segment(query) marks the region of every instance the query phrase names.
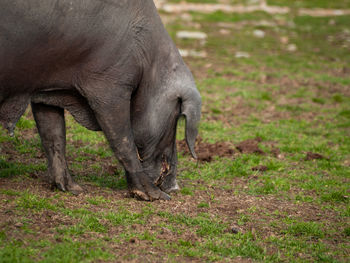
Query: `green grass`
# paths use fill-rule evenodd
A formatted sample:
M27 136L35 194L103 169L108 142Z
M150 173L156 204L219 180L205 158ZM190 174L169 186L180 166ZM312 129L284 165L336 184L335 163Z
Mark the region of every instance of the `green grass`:
M0 130L0 262L113 262L117 261L154 262L222 262L243 261L266 262L347 262L350 251L350 197L350 124L349 27L349 16L325 17L298 16L295 9L300 7L331 8L350 8L349 1L302 1L268 0L268 4L292 7L292 13L284 15L272 15L262 12L243 14L231 14L216 12L210 14L190 13L193 21L189 22L179 17L171 17L167 25L170 35L179 47L207 51L208 58L186 58L186 62L193 72L203 100L202 120L199 127L199 135L207 143L226 142L233 147L244 140L260 137L259 147L265 154L242 154L237 152L231 157L212 156L213 162L196 162L179 151L178 179L181 189L169 202L141 202L127 196L127 185L123 170L116 160L102 133L89 131L78 124L67 113L67 155L69 168L75 180L85 187L88 192L78 196L51 190L41 179L46 173L46 162L32 117L28 112L18 122L14 137L9 137L5 130ZM209 34L206 43L175 38L178 30L199 30ZM181 118L177 134L179 140L184 138L185 121ZM307 152L320 153L325 159L305 160ZM249 52L250 58L235 58L236 51ZM265 38L256 38L253 33L257 29L265 31ZM293 53L287 50L287 44L295 44L298 48ZM252 167L266 165L267 171L253 171ZM214 0L194 1L186 2L211 3L219 2ZM223 21L230 33L222 34ZM231 0L233 4L248 3L244 0ZM258 21L273 23L272 27ZM286 45L280 38L289 39ZM276 147L280 153L274 154Z
M38 195L31 194L27 192L24 192L20 197L16 199L16 207L21 210L26 209L31 209L36 211L47 210L51 210L56 211L57 207L50 203L50 202L47 198L43 198L36 196Z
M348 0L333 1L321 0L267 0L267 3L270 5L287 6L295 8L336 8L340 9L345 8L350 8L350 1Z
M324 233L319 225L319 224L312 222L294 222L296 223L291 223L288 227L286 231L286 233L296 236L303 236L311 238L320 238L324 237L325 234Z
M13 177L17 175L27 175L34 172L38 171L42 171L46 169L46 167L44 163L38 164L31 164L15 163L11 163L7 162L0 157L0 178L8 178Z
M71 240L65 240L65 242L60 244L52 244L47 241L33 242L29 246L20 241L13 240L7 243L4 248L0 252L0 262L8 263L13 262L63 262L95 262L98 260L110 260L114 258L112 254L101 249L101 243L96 241L91 242L75 242ZM46 250L38 257L37 253L43 248L48 247L50 248Z

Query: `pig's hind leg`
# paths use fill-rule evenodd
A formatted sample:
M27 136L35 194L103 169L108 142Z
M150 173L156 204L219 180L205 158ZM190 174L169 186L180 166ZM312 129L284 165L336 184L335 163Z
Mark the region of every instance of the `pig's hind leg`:
M82 192L83 190L78 184L74 182L69 172L65 155L66 139L66 131L64 113L64 109L39 103L32 103L31 106L44 150L48 161L48 181L55 187L63 191L68 191L76 195Z

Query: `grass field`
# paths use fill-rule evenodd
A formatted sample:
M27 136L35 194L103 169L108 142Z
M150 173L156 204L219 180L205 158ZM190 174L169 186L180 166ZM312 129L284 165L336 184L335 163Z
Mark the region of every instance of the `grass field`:
M185 58L195 77L203 99L202 118L200 126L198 152L211 155L195 162L185 152L179 151L178 179L181 191L172 195L172 201L141 202L128 197L123 170L114 157L102 133L89 131L79 125L67 114L67 152L71 173L88 192L77 196L50 189L41 179L46 170L46 161L30 110L19 121L14 137L9 137L4 129L0 130L0 262L234 262L350 262L350 16L324 17L296 16L294 11L284 15L272 15L262 12L243 14L230 14L216 12L211 14L191 13L187 16L162 14L168 30L179 48L206 51L206 58ZM287 5L291 7L350 8L349 1L286 1L268 0L272 4ZM180 30L203 31L208 35L206 42L177 39L176 32ZM235 147L249 138L259 150L253 153L239 151ZM181 120L178 131L178 139L182 141L184 125ZM214 1L190 1L195 2L218 2Z

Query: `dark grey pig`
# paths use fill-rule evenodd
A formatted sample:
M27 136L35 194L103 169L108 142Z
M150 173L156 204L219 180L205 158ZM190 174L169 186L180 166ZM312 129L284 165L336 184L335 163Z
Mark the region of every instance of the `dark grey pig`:
M194 82L192 75L182 59L177 49L163 26L152 0L1 0L0 5L0 123L12 133L16 123L24 112L30 102L48 162L48 171L49 181L63 191L81 192L82 188L72 180L68 170L65 154L65 130L64 109L68 110L80 124L92 130L102 130L117 158L125 169L129 189L132 195L145 200L170 199L168 193L178 188L176 181L176 167L177 163L175 137L178 118L182 115L186 118L186 140L191 153L195 158L194 147L200 115L201 99Z

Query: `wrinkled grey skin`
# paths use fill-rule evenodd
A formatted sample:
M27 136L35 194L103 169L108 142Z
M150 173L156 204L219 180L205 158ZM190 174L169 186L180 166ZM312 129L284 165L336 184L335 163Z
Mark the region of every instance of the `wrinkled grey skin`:
M194 146L200 114L201 100L192 76L162 24L153 2L149 0L44 0L1 0L0 5L0 123L12 133L16 123L30 102L48 162L48 178L52 184L64 191L81 192L82 188L72 180L68 170L65 154L65 132L64 109L68 110L80 124L92 130L102 130L117 158L124 167L130 192L135 196L144 200L169 199L169 193L178 188L176 181L176 153L175 136L177 120L183 114L186 119L186 141L194 157Z

